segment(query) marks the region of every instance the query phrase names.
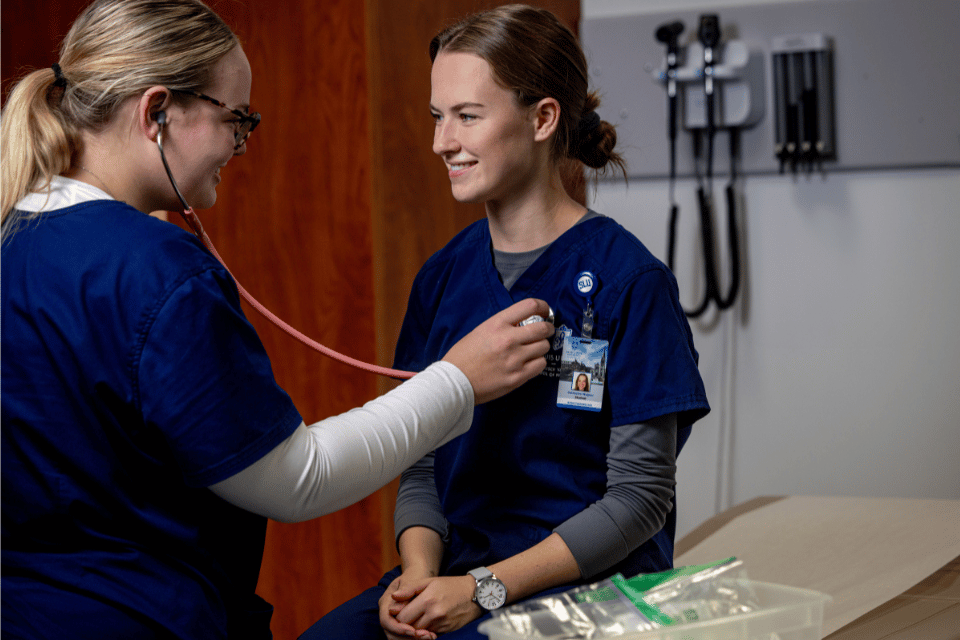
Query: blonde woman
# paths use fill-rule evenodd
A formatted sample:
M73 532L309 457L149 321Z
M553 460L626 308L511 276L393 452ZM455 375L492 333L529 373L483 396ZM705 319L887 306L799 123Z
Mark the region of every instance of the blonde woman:
M398 389L352 412L307 426L285 392L275 382L268 357L241 308L235 283L195 236L145 213L180 207L172 179L186 200L200 209L214 205L221 171L244 150L260 116L250 109L251 69L243 50L228 26L199 0L98 0L81 14L66 37L57 64L28 74L11 93L2 114L2 393L2 627L5 638L269 638L272 607L255 596L267 517L292 522L334 511L373 492L434 447L469 429L475 404L498 397L543 370L551 324L516 326L522 318L549 311L545 303L528 299L491 319ZM168 180L161 152L172 170Z

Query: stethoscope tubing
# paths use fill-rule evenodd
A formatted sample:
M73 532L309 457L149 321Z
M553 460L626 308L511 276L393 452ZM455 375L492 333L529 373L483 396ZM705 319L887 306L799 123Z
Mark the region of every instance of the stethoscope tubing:
M172 186L183 207L179 213L198 238L210 252L224 267L233 279L241 296L256 310L269 321L300 342L324 355L340 362L364 371L400 380L409 379L417 373L388 368L364 362L340 353L321 344L305 335L275 315L251 295L239 282L216 250L211 240L204 230L197 215L186 201L179 189L168 164L163 147L163 123L162 121L157 139L163 165Z

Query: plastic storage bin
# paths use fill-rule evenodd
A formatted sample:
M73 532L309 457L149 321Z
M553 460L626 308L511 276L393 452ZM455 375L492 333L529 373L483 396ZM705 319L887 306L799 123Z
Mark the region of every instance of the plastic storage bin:
M755 611L714 620L680 624L642 632L633 632L618 636L618 640L821 640L822 633L824 605L833 599L829 596L816 591L763 582L750 581L761 607ZM496 619L486 621L479 626L479 631L487 635L493 640L526 640L535 636L519 634L499 625ZM557 640L571 636L553 636ZM552 636L539 636L546 640Z

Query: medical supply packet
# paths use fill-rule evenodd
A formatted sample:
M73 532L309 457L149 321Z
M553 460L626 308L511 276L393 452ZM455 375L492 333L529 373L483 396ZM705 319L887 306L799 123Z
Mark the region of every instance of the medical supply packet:
M687 622L709 620L754 610L759 605L742 568L742 562L733 557L715 563L677 568L654 574L642 574L628 579L619 574L593 584L511 606L497 612L492 622L504 629L530 638L573 639L591 639L610 638Z

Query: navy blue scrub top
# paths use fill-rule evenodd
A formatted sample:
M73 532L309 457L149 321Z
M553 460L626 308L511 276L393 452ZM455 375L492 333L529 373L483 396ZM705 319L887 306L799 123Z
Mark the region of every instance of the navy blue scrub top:
M192 235L115 201L92 201L52 212L25 223L2 247L2 431L2 551L4 632L14 633L8 611L58 611L62 606L83 610L84 599L97 603L98 616L86 624L110 638L114 621L103 609L130 612L146 626L164 629L182 638L256 637L268 637L271 607L254 596L262 556L266 519L230 505L205 488L248 467L290 435L302 420L289 397L275 382L267 353L242 311L233 279Z
M675 277L635 237L610 218L601 216L582 222L563 234L526 270L508 292L493 265L488 222L483 219L464 230L425 264L416 278L398 344L395 367L417 370L441 356L460 338L495 313L526 297L539 297L553 306L557 328L569 328L578 337L586 300L575 291L576 274L588 269L600 279L600 287L592 302L595 313L594 338L609 341L609 356L602 411L596 413L556 406L561 346L557 341L548 357L548 370L503 398L477 407L472 430L437 450L434 465L436 486L451 533L442 573L455 575L511 557L547 537L554 528L601 498L606 490L606 460L611 428L676 412L678 419L678 451L688 437L693 423L709 411L689 325L681 307ZM672 510L663 529L606 574L662 571L672 566L676 510Z

